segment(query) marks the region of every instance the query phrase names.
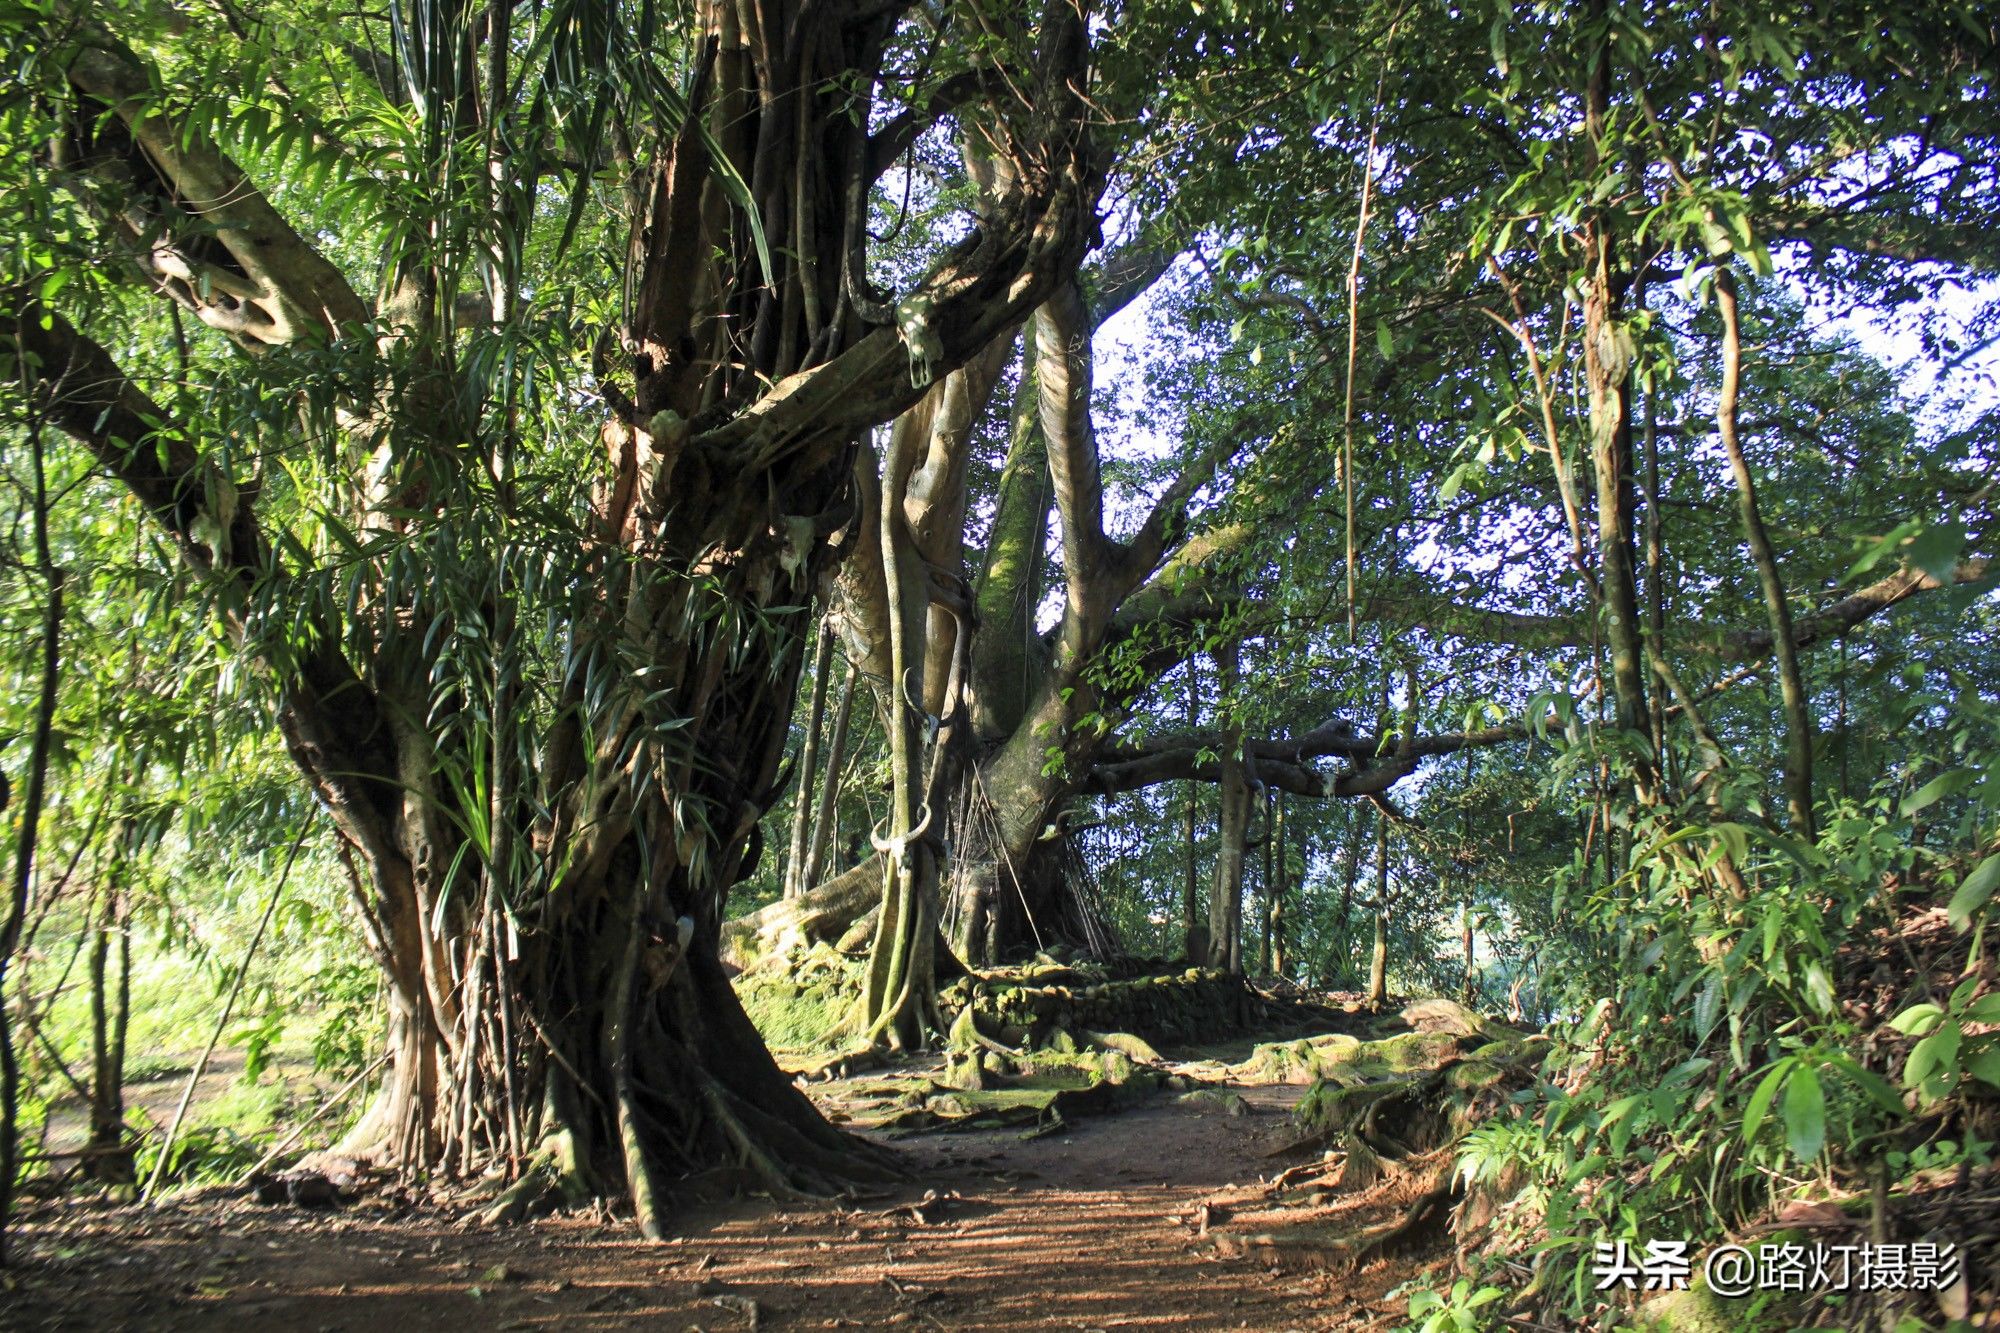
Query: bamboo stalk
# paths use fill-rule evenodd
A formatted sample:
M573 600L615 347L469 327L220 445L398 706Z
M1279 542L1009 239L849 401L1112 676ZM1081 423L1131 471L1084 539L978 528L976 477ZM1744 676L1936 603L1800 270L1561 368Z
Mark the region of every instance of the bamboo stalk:
M302 823L285 861L279 879L268 900L256 931L237 968L230 991L205 1048L191 1071L164 1139L153 1171L142 1194L141 1203L149 1206L157 1201L157 1191L193 1095L231 1016L251 963L264 937L310 827L309 823Z

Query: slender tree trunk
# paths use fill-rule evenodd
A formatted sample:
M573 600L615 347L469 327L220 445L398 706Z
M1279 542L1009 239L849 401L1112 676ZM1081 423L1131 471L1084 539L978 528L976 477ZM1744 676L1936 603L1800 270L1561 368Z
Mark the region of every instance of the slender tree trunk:
M795 778L796 788L783 892L785 898L798 898L811 887L808 877L809 814L813 807L814 787L819 765L820 741L823 726L828 684L836 635L832 625L822 620L814 661L807 729Z
M1634 567L1634 491L1631 474L1631 436L1628 417L1629 351L1621 344L1627 333L1616 316L1607 287L1611 282L1608 255L1599 262L1597 279L1589 295L1586 321L1597 348L1589 371L1592 399L1592 459L1595 473L1600 557L1605 610L1605 633L1610 651L1615 721L1622 730L1646 732L1649 728L1644 681L1644 653Z
M1330 956L1337 960L1339 969L1338 979L1344 981L1352 978L1356 971L1351 951L1353 946L1353 907L1363 859L1365 814L1356 809L1349 814L1344 838L1345 856L1334 949L1330 950Z
M1664 542L1664 516L1662 508L1658 445L1657 392L1651 389L1646 393L1643 435L1644 509L1643 535L1646 576L1647 647L1649 655L1665 652L1666 608ZM1666 763L1665 725L1666 708L1662 690L1649 690L1649 724L1656 765Z
M1465 1003L1471 1003L1475 993L1476 964L1472 898L1468 884L1468 891L1461 908L1461 941L1464 973L1462 990Z
M856 692L857 674L850 664L844 679L825 759L823 778L805 865L802 893L818 886L823 872L826 852L831 842L837 841L838 804L845 773L846 748Z
M1839 638L1839 664L1838 715L1837 724L1839 739L1839 791L1842 801L1848 799L1851 793L1850 778L1851 720L1848 708L1848 636L1843 632Z
M45 800L47 770L52 746L60 676L64 572L53 560L48 525L50 503L42 423L37 419L28 426L33 475L32 526L35 560L47 590L41 634L41 675L34 714L26 779L20 798L20 819L16 835L16 854L4 915L0 917L0 1267L7 1263L7 1237L19 1161L19 1108L20 1074L14 1044L5 982L19 941L34 877L40 820Z
M1191 964L1200 961L1207 954L1207 942L1201 919L1200 908L1197 819L1200 785L1191 780L1185 784L1185 820L1184 875L1182 901L1182 921L1185 954ZM1191 732L1198 722L1198 691L1194 659L1187 663L1186 700L1187 724Z
M1369 972L1368 1003L1378 1009L1387 1004L1386 972L1388 955L1389 855L1388 820L1378 814L1376 821L1376 879L1374 901L1373 942Z
M1260 840L1261 864L1259 868L1259 890L1255 923L1257 928L1257 951L1254 975L1265 976L1269 973L1271 950L1270 926L1275 845L1273 833L1273 804L1274 794L1267 789L1264 798L1262 833Z
M1722 376L1717 405L1718 428L1738 491L1741 524L1757 572L1771 630L1784 715L1787 757L1785 783L1789 821L1795 834L1810 843L1815 837L1813 801L1813 731L1810 706L1793 636L1790 610L1777 559L1759 510L1755 483L1740 443L1737 424L1742 360L1740 315L1735 277L1728 267L1717 267L1714 290L1722 323Z
M1246 776L1242 724L1232 719L1225 728L1219 793L1218 849L1211 892L1209 922L1209 965L1239 974L1242 970L1241 939L1243 885L1251 794ZM1219 653L1223 708L1234 711L1240 645L1232 642Z
M1289 962L1286 939L1288 924L1288 899L1291 883L1284 798L1282 794L1274 794L1272 831L1276 843L1274 876L1271 881L1267 927L1269 946L1269 972L1275 979L1285 979Z
M1242 972L1242 900L1250 795L1243 773L1243 763L1238 750L1236 759L1224 758L1219 793L1218 849L1211 892L1209 924L1209 965L1236 973Z
M131 1184L135 1179L134 1161L125 1140L125 1106L123 1082L129 1013L131 957L123 856L124 837L121 833L121 855L106 886L105 896L89 950L92 1071L86 1167L92 1177L110 1184Z
M1584 351L1597 514L1605 632L1610 650L1616 726L1624 732L1649 730L1645 683L1645 654L1636 587L1631 412L1633 343L1622 308L1626 282L1609 217L1598 209L1584 230L1590 272L1583 284ZM1611 68L1608 32L1592 54L1585 90L1585 128L1593 167L1606 171ZM1650 764L1636 765L1635 788L1642 801L1651 797ZM1592 0L1590 11L1595 23L1604 22L1605 0Z

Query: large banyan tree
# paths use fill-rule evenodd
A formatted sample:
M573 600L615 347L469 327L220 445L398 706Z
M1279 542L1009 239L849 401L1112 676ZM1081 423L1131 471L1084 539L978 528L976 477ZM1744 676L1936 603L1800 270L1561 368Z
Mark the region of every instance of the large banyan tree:
M852 483L857 449L1071 280L1096 231L1088 14L1076 0L969 5L829 0L698 0L686 5L395 0L383 15L57 4L9 23L15 65L33 74L6 107L31 187L18 198L68 250L12 254L0 305L5 371L34 416L74 438L139 500L267 686L287 747L338 830L389 999L389 1075L353 1143L393 1166L518 1175L517 1204L548 1188L628 1191L650 1233L670 1174L746 1164L775 1189L829 1185L873 1167L780 1073L736 1002L714 954L725 893L757 862L756 823L774 798L811 609L860 514ZM952 144L966 165L934 253L882 255L881 188L923 140ZM184 339L178 369L114 359L134 292L150 293ZM209 368L205 393L189 392L188 358Z
M923 884L942 885L947 943L972 964L1035 948L1077 920L1060 871L1061 817L1077 798L1193 779L1220 786L1221 850L1206 957L1231 967L1250 785L1322 797L1375 797L1443 756L1532 737L1550 716L1473 719L1446 669L1421 689L1407 661L1458 654L1482 662L1603 649L1604 742L1652 809L1666 800L1653 766L1672 726L1702 727L1700 704L1666 679L1718 660L1750 679L1770 656L1785 706L1790 827L1810 836L1812 725L1799 657L1918 593L1986 577L1983 558L1901 568L1850 594L1840 586L1848 562L1766 535L1736 420L1744 379L1783 363L1773 346L1745 346L1736 309L1738 273L1766 319L1786 308L1771 256L1837 291L1874 290L1890 305L1944 273L1990 274L1994 256L1973 210L1994 158L1989 118L1977 116L1989 39L1954 15L1853 16L1587 4L1504 14L1367 6L1209 6L1179 17L1148 56L1168 71L1191 50L1201 57L1141 126L1113 181L1146 222L1039 307L1011 354L997 342L935 387L863 461L860 496L870 511L841 575L840 623L849 658L876 685L894 766L888 849L925 831L875 927L869 1034L915 1035L934 929ZM1188 428L1160 463L1114 435L1102 459L1092 409L1096 325L1174 265L1154 301L1211 305L1149 350L1236 322L1226 388L1176 387ZM1183 702L1184 662L1278 637L1333 664L1344 699L1283 735L1259 735ZM1709 423L1729 464L1748 563L1727 534L1716 570L1693 573L1699 528L1661 488L1661 439L1698 476ZM1754 630L1668 617L1673 585L1754 568L1765 620ZM1757 426L1768 471L1795 465L1801 446L1764 384ZM823 922L858 901L843 881L820 902L758 914L763 928ZM981 419L999 418L1005 461L989 490L971 481ZM1535 573L1495 535L1518 523L1537 533ZM1501 559L1514 584L1471 586L1465 571Z

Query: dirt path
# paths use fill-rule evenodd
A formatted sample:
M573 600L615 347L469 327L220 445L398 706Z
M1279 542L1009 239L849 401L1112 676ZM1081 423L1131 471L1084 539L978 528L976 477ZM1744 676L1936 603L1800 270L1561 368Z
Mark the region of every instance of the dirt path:
M1382 1294L1400 1275L1380 1270L1343 1278L1216 1256L1198 1232L1203 1197L1273 1170L1263 1155L1282 1139L1297 1088L1249 1087L1247 1116L1160 1096L1139 1107L1027 1142L1011 1131L902 1140L913 1184L850 1204L783 1205L756 1198L682 1213L680 1234L662 1247L639 1242L628 1223L567 1216L494 1232L370 1199L328 1215L237 1200L172 1205L152 1214L82 1205L30 1205L21 1234L22 1265L1 1280L0 1328L300 1329L322 1333L435 1328L765 1330L906 1327L915 1330L1320 1330L1393 1326L1405 1304Z

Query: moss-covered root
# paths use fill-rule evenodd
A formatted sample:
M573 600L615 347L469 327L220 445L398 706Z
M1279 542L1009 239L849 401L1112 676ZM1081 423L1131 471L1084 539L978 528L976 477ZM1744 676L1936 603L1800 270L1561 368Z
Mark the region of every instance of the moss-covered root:
M1363 1041L1349 1034L1327 1034L1322 1036L1256 1045L1247 1061L1231 1070L1231 1077L1240 1082L1263 1084L1309 1084L1317 1079L1332 1076L1334 1070L1352 1060Z
M600 1194L578 1159L574 1135L566 1131L549 1136L539 1147L520 1176L476 1216L480 1226L515 1224L539 1213L564 1207L577 1208Z
M1287 1150L1332 1148L1343 1154L1341 1185L1362 1189L1399 1170L1398 1163L1449 1150L1502 1100L1510 1088L1523 1082L1540 1055L1540 1042L1524 1038L1488 1042L1469 1055L1460 1054L1464 1038L1445 1033L1410 1032L1381 1040L1307 1052L1321 1071L1294 1112L1302 1135ZM1293 1063L1302 1057L1287 1047L1282 1056Z

